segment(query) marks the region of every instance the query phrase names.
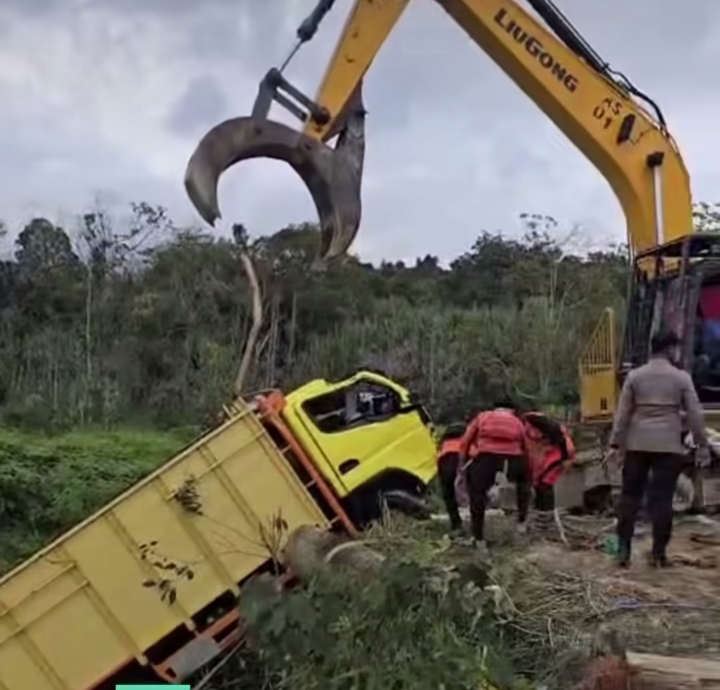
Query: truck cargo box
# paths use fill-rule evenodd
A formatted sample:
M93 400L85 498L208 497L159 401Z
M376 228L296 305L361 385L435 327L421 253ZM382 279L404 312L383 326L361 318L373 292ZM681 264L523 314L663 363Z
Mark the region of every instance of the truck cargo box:
M163 639L184 634L189 640L212 621L214 602L235 600L242 580L271 562L272 539L284 539L273 527L282 524L284 533L304 524L328 525L328 519L265 429L259 416L247 406L239 406L228 421L206 435L88 519L0 579L0 689L5 690L84 690L95 688L129 665L152 663L153 648Z

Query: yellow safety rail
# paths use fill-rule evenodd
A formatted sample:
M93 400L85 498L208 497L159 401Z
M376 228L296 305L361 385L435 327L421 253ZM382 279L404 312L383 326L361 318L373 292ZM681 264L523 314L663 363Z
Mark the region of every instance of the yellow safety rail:
M617 398L617 350L615 332L615 314L613 308L606 308L579 361L579 369L581 408L581 417L584 422L605 422L611 420L615 410Z

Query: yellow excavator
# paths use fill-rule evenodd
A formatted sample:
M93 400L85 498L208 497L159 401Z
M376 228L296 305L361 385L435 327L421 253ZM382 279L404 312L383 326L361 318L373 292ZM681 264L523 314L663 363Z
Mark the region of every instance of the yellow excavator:
M454 21L519 86L598 169L614 191L625 213L632 266L632 277L622 343L616 343L614 314L606 310L580 361L581 410L583 419L607 428L615 409L618 387L627 370L646 361L651 333L661 326L673 327L684 342L677 355L680 363L693 373L710 420L720 396L720 236L693 233L692 202L688 172L659 107L624 75L612 69L587 42L552 0L526 0L525 8L515 0L435 0ZM217 194L218 177L231 165L253 157L270 157L288 162L306 183L318 210L321 234L321 258L330 259L346 253L357 233L361 216L361 186L365 141L362 81L373 60L407 8L411 0L355 0L315 98L309 98L283 76L284 69L300 47L312 38L336 0L321 0L297 31L297 43L285 63L264 75L251 116L227 120L208 132L190 158L184 182L190 199L201 216L212 225L220 216ZM297 130L267 118L274 102L284 107L302 123ZM720 427L720 406L716 422Z

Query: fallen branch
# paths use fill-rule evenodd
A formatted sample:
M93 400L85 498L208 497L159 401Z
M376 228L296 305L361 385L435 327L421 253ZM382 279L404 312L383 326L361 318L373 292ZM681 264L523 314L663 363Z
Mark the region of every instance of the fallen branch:
M720 661L680 657L674 657L627 652L598 657L592 661L586 670L585 679L575 686L576 690L720 690Z
M566 547L570 547L561 519L559 510L556 507L553 511L554 520L558 529L559 535L561 540Z

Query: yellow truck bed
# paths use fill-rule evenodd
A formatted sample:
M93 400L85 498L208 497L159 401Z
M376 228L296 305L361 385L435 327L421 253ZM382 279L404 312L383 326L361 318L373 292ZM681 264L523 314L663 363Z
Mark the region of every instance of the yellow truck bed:
M146 664L148 649L179 627L192 631L197 627L192 617L226 592L239 593L238 583L269 561L267 527L281 515L289 531L303 524L328 525L328 521L252 411L246 407L221 426L212 431L108 505L0 579L0 690L84 690L92 688L134 659Z

